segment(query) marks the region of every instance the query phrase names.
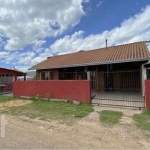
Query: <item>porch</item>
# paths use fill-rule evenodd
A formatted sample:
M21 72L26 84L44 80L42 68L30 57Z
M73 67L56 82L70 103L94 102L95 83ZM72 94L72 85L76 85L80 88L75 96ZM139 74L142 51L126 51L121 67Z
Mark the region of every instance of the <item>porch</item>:
M143 95L143 88L142 73L141 69L135 68L137 69L115 70L102 71L92 72L91 75L92 78L91 83L91 103L93 104L104 105L108 105L126 107L132 107L143 108L145 107L145 103Z
M26 78L26 73L16 70L9 69L5 68L0 68L0 94L12 93L13 87L13 81L17 81L17 77L19 76L23 76L25 82Z
M92 91L91 94L91 104L104 105L120 106L125 107L131 107L144 108L145 106L145 101L143 96L141 92L139 91L116 91L100 92Z
M91 84L90 83L91 95L91 104L106 105L133 107L137 107L140 108L145 107L145 104L143 96L143 88L144 84L143 83L142 66L143 62L129 62L127 63L121 63L113 64L89 66L72 67L56 69L46 70L41 71L41 76L39 70L39 74L42 78L40 79L47 80L89 80Z

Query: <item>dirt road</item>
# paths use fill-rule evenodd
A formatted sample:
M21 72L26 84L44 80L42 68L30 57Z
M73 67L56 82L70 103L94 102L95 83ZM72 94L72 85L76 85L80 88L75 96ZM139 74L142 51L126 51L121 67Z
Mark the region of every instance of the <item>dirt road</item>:
M80 149L88 149L86 148L94 149L99 148L97 149L108 148L121 148L142 149L150 147L150 141L144 136L142 132L135 127L132 122L123 123L115 126L111 128L109 127L105 127L99 123L98 118L98 112L93 112L87 118L82 119L72 126L68 126L64 124L61 124L56 121L51 122L47 122L36 120L34 120L12 116L5 116L8 121L8 125L6 127L6 137L4 138L0 137L0 148L3 149L43 149L58 148L65 149L69 148L75 149L73 148Z

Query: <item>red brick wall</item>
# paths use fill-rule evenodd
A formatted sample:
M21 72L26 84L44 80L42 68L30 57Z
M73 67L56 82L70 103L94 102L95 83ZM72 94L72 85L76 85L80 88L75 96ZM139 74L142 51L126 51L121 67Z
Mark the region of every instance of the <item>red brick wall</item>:
M150 80L145 80L145 98L146 104L146 108L150 109Z
M46 98L49 94L50 96L50 98L60 99L77 100L84 103L90 103L90 81L84 80L65 81L61 80L54 80L44 81L40 80L42 81L17 81L13 82L13 95L16 97L24 96L28 96L32 97L38 94L39 94L44 98Z

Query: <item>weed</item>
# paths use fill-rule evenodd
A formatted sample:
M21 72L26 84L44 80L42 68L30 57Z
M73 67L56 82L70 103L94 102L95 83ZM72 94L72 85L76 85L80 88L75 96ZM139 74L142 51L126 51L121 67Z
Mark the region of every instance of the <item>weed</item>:
M38 94L36 95L30 99L34 101L39 101L43 99L41 98L40 94Z
M100 122L112 125L119 123L119 118L120 120L123 115L123 113L118 111L104 110L100 112L100 114L99 118Z
M14 97L4 96L0 96L0 103L10 101L15 100L15 98Z
M54 102L50 101L51 102L45 101L39 101L39 96L36 96L35 100L31 103L23 106L7 108L3 113L7 113L13 115L25 116L33 119L35 118L39 118L39 119L48 121L55 120L59 120L59 121L64 123L71 124L76 120L79 118L85 117L86 116L91 112L94 110L92 106L87 104L74 105L69 103L58 102Z
M141 128L139 129L150 131L150 109L148 110L144 110L143 113L139 114L135 114L133 117L133 121L134 119L136 126L137 124L137 127Z

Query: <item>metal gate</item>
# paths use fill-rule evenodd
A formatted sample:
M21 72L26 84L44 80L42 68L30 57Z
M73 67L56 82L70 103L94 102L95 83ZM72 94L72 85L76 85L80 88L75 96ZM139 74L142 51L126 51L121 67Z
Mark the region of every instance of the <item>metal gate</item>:
M12 93L13 90L13 86L12 82L0 82L0 95Z
M145 103L142 91L142 80L141 75L142 75L140 70L124 70L120 71L98 71L100 72L93 71L89 74L91 74L91 104L106 105L120 106L127 107L136 107L141 108L145 107Z
M6 94L12 93L13 87L13 82L12 84L13 80L13 76L10 74L4 73L0 73L0 93L1 95Z

